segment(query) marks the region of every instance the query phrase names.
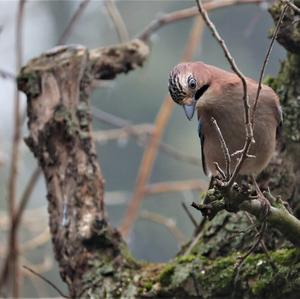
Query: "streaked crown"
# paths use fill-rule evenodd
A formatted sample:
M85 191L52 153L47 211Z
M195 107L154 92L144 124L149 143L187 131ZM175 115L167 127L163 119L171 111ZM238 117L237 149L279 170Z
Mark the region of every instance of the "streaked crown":
M187 95L187 93L185 92L183 87L179 78L179 72L178 68L175 67L170 73L169 78L169 84L168 86L169 92L172 98L175 102L180 104L182 101Z

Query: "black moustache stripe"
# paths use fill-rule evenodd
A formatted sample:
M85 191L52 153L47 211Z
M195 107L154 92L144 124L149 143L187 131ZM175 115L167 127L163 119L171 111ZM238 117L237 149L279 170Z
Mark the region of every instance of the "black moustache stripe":
M203 85L200 89L199 89L196 91L195 96L195 100L199 100L202 95L206 92L210 85L208 84Z

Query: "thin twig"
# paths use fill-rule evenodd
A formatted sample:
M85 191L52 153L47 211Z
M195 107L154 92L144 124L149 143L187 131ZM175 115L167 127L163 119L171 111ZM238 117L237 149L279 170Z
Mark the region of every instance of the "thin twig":
M166 227L174 237L175 238L179 245L183 245L186 241L186 239L184 235L177 227L175 222L172 218L168 218L157 213L151 212L146 210L142 210L139 215L139 218L142 219L148 220L162 225Z
M10 240L17 234L22 217L33 190L39 177L41 173L41 171L39 167L37 167L31 176L27 185L21 197L19 205L14 215L11 219L11 225L9 233L10 235ZM9 244L9 249L8 247L7 255L3 264L3 266L0 277L0 290L4 283L7 278L9 269L9 262L11 258L11 244Z
M300 14L300 8L298 7L293 3L287 0L280 0L282 3L286 4L293 9L296 13Z
M280 16L273 34L271 41L264 59L260 74L258 86L255 100L252 111L251 120L252 127L254 131L254 129L255 115L259 98L260 92L262 87L262 83L264 75L265 69L269 60L270 54L273 48L274 43L275 41L283 19L287 8L288 8L288 4L286 4L281 12Z
M271 265L274 270L278 269L277 268L274 262L273 262L271 257L268 251L267 247L263 238L261 240L261 245ZM255 230L258 235L259 232L254 222L254 220L253 220L248 212L245 212L246 217L247 217L250 222L252 227L254 227Z
M161 193L172 192L180 192L190 190L194 190L203 191L207 189L207 183L201 180L187 180L185 181L175 181L163 182L151 184L146 185L144 191L145 195L149 195Z
M9 213L12 223L15 217L16 207L16 202L17 182L19 159L19 150L21 131L20 106L20 95L16 87L15 89L14 104L14 128L12 146L12 152L11 156L9 177L8 188L8 199ZM18 246L17 231L9 231L9 251L10 255L9 260L9 269L8 273L12 280L12 293L14 298L19 298L19 283L20 283L18 259ZM16 24L16 42L15 46L16 68L17 73L22 66L23 46L23 18L24 12L25 0L20 0L17 13ZM0 288L1 290L1 283Z
M192 251L193 249L199 241L202 235L202 231L199 231L198 233L189 245L187 249L184 253L183 256L185 256L189 255ZM201 220L204 221L205 221L205 217L204 219Z
M164 26L169 24L187 19L193 17L197 16L198 12L197 6L193 7L176 11L160 16L159 18L152 21L137 37L138 38L144 41L148 41L151 36L158 30ZM216 0L218 1L211 1L204 3L205 10L212 10L216 9L230 6L234 5L251 4L259 4L265 2L261 0L228 0L222 1Z
M129 134L134 137L138 139L138 144L144 147L148 147L148 141L142 136L139 133L129 121L121 118L117 116L93 107L92 110L92 114L95 119L102 122L121 128ZM196 157L187 155L176 149L170 145L160 141L158 146L160 151L177 160L183 161L195 166L202 166L202 163L200 159Z
M16 80L16 76L12 73L8 71L0 69L0 77L4 79L9 79L14 81Z
M186 202L183 202L181 203L184 210L193 224L195 228L198 227L198 224L196 220L192 214L189 210L186 204L184 203Z
M64 298L71 298L67 296L56 286L56 285L46 278L32 269L24 265L23 264L23 268L27 270L41 279L49 285L58 292L58 294Z
M226 143L221 131L215 118L212 117L211 120L218 136L223 154L225 163L225 167L226 171L225 176L226 180L229 180L231 172L230 167L231 163L231 159L229 151Z
M19 206L15 215L14 224L15 227L18 227L21 221L23 213L24 213L26 207L34 188L39 178L41 173L41 169L40 167L36 167L31 176L21 197Z
M107 12L109 15L113 23L118 36L120 42L126 42L129 40L129 36L127 28L114 0L106 0L104 2Z
M85 9L90 1L91 0L82 0L79 5L77 9L71 18L64 31L60 37L57 43L57 45L61 45L65 44L65 43L69 37L72 31L74 26L80 17L83 13Z
M136 125L132 125L130 128L130 133L127 127L116 129L100 130L93 132L93 137L96 142L105 142L111 140L119 140L124 138L126 139L130 137L134 130L134 137L135 137L139 139L147 137L147 136L153 132L153 125L151 124L140 124Z
M139 208L145 194L145 186L150 178L154 163L157 155L159 143L171 115L174 105L169 96L166 96L157 115L155 123L155 129L145 150L142 161L140 165L133 196L130 202L121 225L120 231L124 237L127 237L137 217L139 210ZM197 48L203 32L203 23L201 19L197 18L192 29L184 50L182 60L184 61L192 59L193 54Z
M218 173L221 175L222 179L226 181L226 176L224 172L220 166L219 166L218 162L213 162L214 165Z
M257 235L257 238L255 242L247 252L247 253L242 256L236 264L234 268L234 269L236 272L235 278L234 281L234 290L236 289L236 285L239 278L240 271L242 266L248 257L249 256L252 254L261 242L263 238L263 235L266 229L266 222L263 222L260 230Z
M200 0L196 0L199 12L203 18L203 19L210 30L212 34L219 44L223 50L225 56L235 74L240 78L243 88L244 117L246 136L245 144L242 153L241 157L238 162L230 178L227 183L227 187L230 188L234 182L236 177L241 169L243 163L248 156L248 152L250 148L251 143L254 142L253 136L253 132L250 120L250 108L248 94L248 90L247 85L246 78L243 74L239 69L234 59L230 53L223 39L222 39L215 26L208 16L208 15Z

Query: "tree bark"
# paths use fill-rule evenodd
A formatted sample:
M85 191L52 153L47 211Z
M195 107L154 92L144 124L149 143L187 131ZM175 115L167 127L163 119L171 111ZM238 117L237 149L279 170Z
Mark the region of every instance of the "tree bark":
M100 49L90 50L83 47L62 47L56 48L31 61L22 69L18 78L18 88L26 93L28 101L28 120L29 136L25 141L37 159L43 171L48 192L47 196L50 228L55 256L59 264L61 277L69 286L69 296L73 298L157 298L161 297L180 298L290 298L298 298L300 293L300 252L275 229L269 228L265 241L270 250L269 257L259 251L247 258L238 276L234 269L241 252L247 251L252 243L255 233L235 233L249 228L249 220L243 213L231 214L223 211L204 226L199 240L187 255L188 243L173 260L164 264L154 264L137 261L130 254L118 231L114 230L105 219L103 203L104 181L97 159L93 139L89 103L89 96L93 86L100 80L114 79L118 74L126 73L142 65L149 55L149 47L140 40L134 40L129 43ZM300 164L299 153L299 130L300 60L297 42L293 43L290 39L300 36L299 23L291 31L283 29L299 16L289 9L288 19L283 26L278 40L290 51L277 78L270 78L269 82L281 97L285 113L284 136L280 150L269 167L260 177L260 182L268 182L272 191L288 199L299 217L299 205L297 206ZM271 10L272 15L276 18L279 4L275 4ZM283 41L287 35L288 45Z

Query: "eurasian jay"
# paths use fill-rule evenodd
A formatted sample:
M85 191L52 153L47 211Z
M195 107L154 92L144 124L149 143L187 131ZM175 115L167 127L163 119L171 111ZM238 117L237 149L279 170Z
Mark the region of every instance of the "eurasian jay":
M219 139L216 131L211 119L215 118L224 138L230 153L231 154L242 149L245 141L244 109L243 98L243 90L240 78L235 74L201 62L194 62L190 63L182 63L174 67L169 76L169 91L172 98L178 104L183 106L187 118L191 120L196 110L199 122L198 131L201 142L201 149L203 170L205 174L218 175L214 163L216 161L225 172L225 162ZM249 154L254 155L256 158L250 158L245 161L239 174L255 175L259 174L268 164L274 152L276 144L276 138L282 123L282 114L278 96L270 87L263 85L262 86L255 115L254 136L255 142L251 146ZM247 83L250 107L253 107L258 86L257 82L247 77ZM231 159L231 170L233 170L237 162L237 157Z

